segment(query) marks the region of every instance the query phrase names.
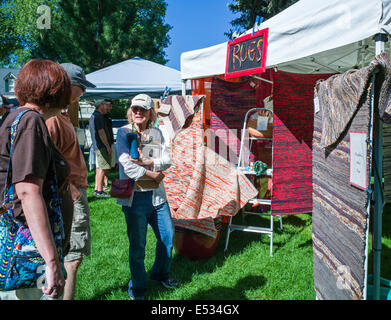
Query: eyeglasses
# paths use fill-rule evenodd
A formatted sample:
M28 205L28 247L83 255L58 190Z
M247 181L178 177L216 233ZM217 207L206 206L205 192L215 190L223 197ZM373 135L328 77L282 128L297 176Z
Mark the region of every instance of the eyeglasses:
M131 109L133 113L137 113L138 112L143 113L149 111L141 107L132 107Z

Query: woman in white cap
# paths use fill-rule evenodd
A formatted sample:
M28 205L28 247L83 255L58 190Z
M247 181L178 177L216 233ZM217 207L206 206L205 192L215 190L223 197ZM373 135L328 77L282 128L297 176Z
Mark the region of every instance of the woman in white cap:
M139 94L132 99L127 115L129 123L118 130L117 135L117 151L119 158L119 167L120 179L132 178L135 182L131 197L127 199L118 199L117 203L121 205L126 219L129 242L129 263L131 275L128 292L131 299L138 300L144 300L146 291L146 274L144 262L147 230L148 223L150 224L157 238L155 261L150 274L150 278L160 282L165 287L171 289L177 286L177 281L170 276L174 230L169 207L167 201L163 181L164 176L162 172L171 166L171 159L161 131L153 125L156 120L156 115L152 98L145 94ZM132 159L128 137L132 133L137 135L139 146L139 156ZM145 150L149 150L146 157Z

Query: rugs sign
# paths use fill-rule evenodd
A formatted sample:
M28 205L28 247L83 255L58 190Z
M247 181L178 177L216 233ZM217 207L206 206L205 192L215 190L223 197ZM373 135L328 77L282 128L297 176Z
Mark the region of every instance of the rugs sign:
M254 74L263 73L266 69L266 59L268 36L268 28L266 28L256 32L245 35L227 43L227 54L225 78L231 78Z

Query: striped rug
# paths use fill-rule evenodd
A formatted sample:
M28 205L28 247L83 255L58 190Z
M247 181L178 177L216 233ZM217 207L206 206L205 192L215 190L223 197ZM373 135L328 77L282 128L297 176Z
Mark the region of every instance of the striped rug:
M191 123L195 112L197 112L205 96L201 95L187 95L183 96L177 95L170 95L161 102L158 111L159 120L164 124L170 140L171 142L179 132L183 129L187 128Z
M351 70L341 75L336 75L323 82L318 82L316 88L316 94L319 99L320 111L315 114L314 121L313 156L313 230L314 282L317 298L321 300L359 300L365 298L365 271L367 262L366 255L367 232L369 221L367 210L369 198L368 192L350 184L350 131L365 131L369 137L370 114L369 105L369 81L375 67L383 65L382 57L378 57L370 66L359 70ZM367 157L367 177L369 177L370 149L368 144ZM383 83L383 88L390 85L389 80ZM350 112L339 112L338 106ZM388 99L379 98L384 103L389 103ZM384 110L383 105L379 105L379 110ZM335 121L334 115L340 120Z

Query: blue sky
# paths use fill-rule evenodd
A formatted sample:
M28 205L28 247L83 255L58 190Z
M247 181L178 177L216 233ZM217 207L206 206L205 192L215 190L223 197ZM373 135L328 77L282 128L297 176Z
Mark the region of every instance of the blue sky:
M226 4L232 2L228 0L165 0L168 3L165 22L173 27L169 33L171 40L171 45L165 50L169 62L165 65L180 70L180 56L182 52L194 50L218 44L229 40L224 34L231 28L230 21L238 17L238 13L234 15L228 8Z

